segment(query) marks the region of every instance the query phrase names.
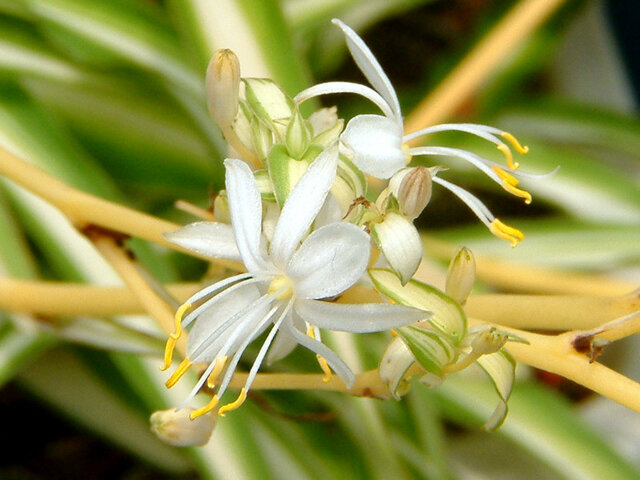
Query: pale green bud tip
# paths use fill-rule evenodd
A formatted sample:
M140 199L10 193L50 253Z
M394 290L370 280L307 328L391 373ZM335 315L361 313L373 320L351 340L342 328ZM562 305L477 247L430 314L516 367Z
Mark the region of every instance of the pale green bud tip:
M453 258L449 266L446 283L445 293L461 304L464 304L472 289L475 279L475 260L471 250L465 247L461 247Z
M471 347L475 355L487 355L496 352L502 348L508 339L508 335L504 332L500 331L494 327L488 327L478 332L471 341Z
M428 168L422 167L417 167L400 170L390 181L389 187L397 200L402 214L411 219L418 217L431 199L432 191L432 177Z
M151 429L163 442L177 447L198 446L205 445L209 440L214 429L217 417L210 415L201 415L192 420L190 419L190 415L194 410L190 408L184 408L179 410L173 409L163 410L154 412L150 418L150 423Z
M221 127L226 127L232 124L235 117L238 111L239 87L240 83L240 68L238 59L234 52L228 49L222 49L214 52L207 69L206 80L206 87L207 105L212 119Z

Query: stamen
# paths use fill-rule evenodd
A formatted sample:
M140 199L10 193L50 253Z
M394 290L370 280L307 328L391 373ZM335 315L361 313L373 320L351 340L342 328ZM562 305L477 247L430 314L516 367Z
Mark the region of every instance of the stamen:
M225 416L227 412L232 411L238 408L243 404L247 397L245 388L242 388L240 393L237 399L233 402L225 405L220 408L218 412L218 416Z
M215 408L219 402L219 399L217 395L214 395L209 402L205 406L195 410L191 412L189 416L191 420L192 420L209 412Z
M489 228L492 233L498 237L506 240L511 242L511 247L516 247L518 243L524 239L524 234L519 230L515 228L509 226L505 224L496 218L490 223Z
M173 387L177 382L186 372L192 364L192 362L189 358L185 358L181 363L176 370L171 376L165 383L165 387L169 388Z
M526 204L530 204L532 200L531 194L523 189L517 188L519 181L514 177L499 167L497 166L491 166L492 170L498 175L503 182L501 185L506 191L516 196L524 199Z
M179 307L175 314L175 333L170 334L165 347L164 360L164 364L161 368L162 372L168 369L172 362L172 358L174 349L177 341L181 335L182 331L182 319L185 312L187 310L193 306L189 303L186 303Z
M226 355L216 359L215 366L208 378L207 383L208 388L214 388L216 383L226 364L228 358Z
M522 146L515 137L511 134L507 132L502 132L502 137L509 141L519 154L526 154L530 151L528 146Z
M512 170L516 170L521 165L517 162L514 162L512 153L508 146L504 144L500 144L496 146L505 156L507 161L508 167Z
M318 354L316 356L318 363L324 374L323 381L324 383L328 383L332 378L332 372L325 358ZM316 339L315 330L313 325L308 325L307 330L307 336L313 339Z
M318 354L316 356L320 367L322 370L324 374L323 381L324 383L328 383L332 378L332 372L325 358Z

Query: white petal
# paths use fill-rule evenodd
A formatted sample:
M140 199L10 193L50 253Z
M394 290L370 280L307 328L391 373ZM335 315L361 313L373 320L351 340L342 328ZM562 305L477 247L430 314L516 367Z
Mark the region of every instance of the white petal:
M419 321L430 317L432 313L399 305L378 303L362 304L342 304L313 300L305 300L297 299L294 306L297 312L305 321L324 329L362 333L384 331Z
M196 222L185 226L173 232L164 233L163 236L170 242L203 255L215 258L221 258L238 261L242 260L236 244L232 227L223 223L211 222Z
M298 343L295 337L294 338L287 329L281 329L278 333L271 347L266 359L267 365L269 365L285 357L294 350ZM299 330L304 329L304 323L294 311L291 311L293 326Z
M238 249L245 265L250 272L256 272L264 269L265 265L260 253L262 204L259 190L253 174L247 164L238 159L226 159L224 163L226 167L226 187L232 224Z
M189 358L195 362L211 361L221 355L225 355L236 350L238 344L245 339L246 335L241 335L238 330L247 331L252 330L251 325L257 324L267 313L273 301L272 297L265 295L256 300L250 301L238 299L234 308L230 306L222 311L217 308L200 316L196 322L190 333L187 351ZM256 336L262 332L251 332ZM225 351L221 352L222 347Z
M351 388L355 380L355 376L349 367L330 349L327 346L303 333L293 326L292 322L285 322L284 325L292 336L296 339L298 343L324 358L332 369L343 381L348 388Z
M343 216L340 205L333 193L328 194L324 203L314 222L314 229L319 229L320 227L334 223L340 222Z
M322 206L336 175L338 158L338 147L334 145L324 150L308 168L288 196L281 213L273 235L270 254L274 263L284 269L302 239L307 232Z
M355 62L370 83L385 99L392 108L397 119L401 122L401 114L398 99L394 89L392 85L379 63L363 40L348 26L338 19L333 19L332 22L342 29L346 37L347 45Z
M319 229L311 234L294 254L286 270L286 274L294 283L296 297L316 299L330 297L341 293L358 281L367 268L370 250L370 240L368 235L361 229L352 224L346 223L335 223Z
M412 221L405 217L395 213L390 212L385 215L384 221L370 226L372 235L387 260L392 268L399 277L403 285L409 281L417 269L421 261L423 254L423 246L418 232Z
M344 93L352 93L360 95L366 98L379 107L386 116L394 118L395 114L391 107L385 99L381 97L379 93L367 86L351 82L327 82L312 86L304 90L294 97L294 102L301 103L311 98L322 95Z
M353 163L364 172L379 178L385 179L390 177L398 170L405 167L407 162L406 156L402 149L402 127L392 120L386 117L378 115L359 115L350 120L341 137L342 142L353 151Z

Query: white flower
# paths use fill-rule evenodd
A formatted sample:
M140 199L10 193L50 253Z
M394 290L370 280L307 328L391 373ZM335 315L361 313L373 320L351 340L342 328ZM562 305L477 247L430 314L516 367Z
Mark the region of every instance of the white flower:
M218 223L198 222L166 235L169 240L184 247L212 257L241 260L249 272L217 282L192 296L178 311L176 332L168 341L165 362L166 368L170 365L172 349L182 329L195 321L189 336L187 356L166 384L171 387L192 364L205 362L209 364L184 404L188 403L208 379L210 388L219 387L208 406L192 412L192 419L213 409L229 384L242 353L251 342L267 329L271 328L251 368L238 400L219 409L219 415L236 408L242 403L270 347L271 359L283 358L299 343L316 353L328 380L331 368L350 387L355 377L345 363L320 341L320 328L362 333L387 330L430 316L425 311L388 304L343 305L320 300L339 295L358 281L366 270L370 252L370 239L362 229L347 223L333 223L308 233L326 198L336 175L338 153L335 145L319 155L289 194L275 226L271 239L268 243L262 232L262 206L260 194L253 174L247 165L240 160L226 159L226 185L232 226Z
M378 106L385 115L358 115L350 120L340 139L353 153L352 160L362 171L378 178L387 179L403 168L417 155L426 155L456 157L471 163L510 193L524 199L527 204L531 202L531 195L518 187L518 180L512 175L519 165L514 162L510 148L501 138L505 140L520 153L525 154L529 149L520 145L512 135L497 128L474 124L443 124L430 127L405 135L401 110L395 90L378 62L364 42L353 30L338 19L332 22L344 31L347 45L355 62L374 89L350 82L329 82L313 86L297 95L293 100L298 103L319 95L338 93L355 93L366 97ZM442 131L459 131L472 134L494 143L507 159L509 173L500 165L462 149L432 146L409 147L407 143L415 138ZM500 222L479 200L465 190L439 178L434 173L432 181L445 187L461 199L496 236L509 240L513 247L524 238L521 232Z

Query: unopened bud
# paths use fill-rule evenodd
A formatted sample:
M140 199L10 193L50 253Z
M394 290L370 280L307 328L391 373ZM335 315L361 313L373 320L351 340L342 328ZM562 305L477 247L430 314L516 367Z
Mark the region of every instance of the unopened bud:
M381 359L379 370L379 374L380 378L396 399L408 392L410 385L408 379L404 378L407 371L415 361L415 357L409 348L401 338L396 337L387 347Z
M208 109L211 116L215 123L221 127L227 127L231 125L238 111L239 86L240 82L240 69L238 59L234 52L228 49L221 49L215 51L207 69L206 78L206 92Z
M445 293L462 305L466 302L467 298L471 292L475 279L475 260L472 251L465 247L461 247L453 258L449 266L446 283Z
M470 345L475 356L487 355L496 352L502 348L509 338L507 333L499 330L494 327L486 326L473 336Z
M309 146L312 136L310 128L296 107L291 117L286 130L285 143L290 156L295 159L301 159Z
M397 199L401 213L408 218L413 219L420 215L430 200L432 192L432 177L428 168L424 167L415 167L401 170L392 177L389 183L390 190Z
M214 207L213 211L216 221L223 223L230 224L231 222L231 218L227 194L226 196L226 191L221 191L220 194L215 197L214 202Z
M150 418L151 429L162 441L171 445L181 447L205 445L209 440L216 423L215 417L209 414L199 416L191 421L190 414L194 410L190 408L184 408L179 410L173 409L163 410L154 412Z

